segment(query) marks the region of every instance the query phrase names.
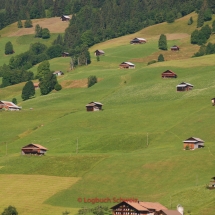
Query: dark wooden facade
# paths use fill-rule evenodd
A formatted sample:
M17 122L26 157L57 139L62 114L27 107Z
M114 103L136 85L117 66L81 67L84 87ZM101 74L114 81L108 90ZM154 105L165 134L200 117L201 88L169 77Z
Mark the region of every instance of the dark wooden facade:
M43 145L35 144L32 143L27 145L23 147L22 146L21 153L23 155L29 155L27 154L34 155L44 155L48 149L42 146Z
M71 18L70 17L66 15L62 15L61 18L62 21L69 21Z
M129 44L141 44L146 43L146 39L142 38L135 38L129 42L131 43Z
M112 207L111 206L112 211L112 215L149 215L147 214L154 215L160 215L160 211L163 210L164 210L168 209L159 203L147 202L139 202L141 201L135 202L128 201L124 201L120 203Z
M176 45L175 45L171 47L171 51L179 51L181 49Z
M97 50L94 52L95 56L100 56L105 55L105 52L102 50Z
M62 52L62 57L68 57L69 55L69 53L67 52Z
M177 74L171 71L171 70L167 70L161 74L161 77L164 78L177 78Z
M86 105L86 110L89 111L98 111L102 110L102 108L103 104L99 102L91 102Z
M178 92L179 91L187 91L192 90L193 86L194 85L184 82L180 83L180 84L176 86Z
M134 69L135 67L135 65L133 63L129 62L123 62L119 65L120 69Z

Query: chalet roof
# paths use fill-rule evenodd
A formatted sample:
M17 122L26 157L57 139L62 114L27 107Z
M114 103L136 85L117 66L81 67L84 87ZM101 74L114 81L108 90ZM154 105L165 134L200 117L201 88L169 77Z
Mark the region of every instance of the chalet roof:
M102 107L103 104L99 102L91 102L87 104L86 107L94 106L97 105L101 105Z
M193 87L193 85L189 83L183 82L178 85L176 86L179 87L184 87L189 86Z
M67 52L62 52L62 54L66 54L69 55L69 53Z
M170 70L167 70L162 73L162 74L166 73L177 74L175 73L174 72Z
M167 215L181 215L181 213L179 211L175 210L161 210Z
M191 137L187 139L182 142L187 142L196 143L200 142L204 143L204 141L202 139L194 137Z
M68 19L72 19L67 15L63 15L61 16Z
M127 64L131 66L135 66L136 65L130 62L123 62L120 64Z
M34 144L32 143L27 145L21 148L24 149L32 149L37 148L45 150L49 150L48 149L39 144Z
M146 39L142 38L135 38L131 41L137 41L142 40L146 41Z
M20 109L22 108L16 105L12 102L6 101L0 101L0 103L4 104L5 105L10 108L13 108Z
M97 52L97 51L104 54L105 52L102 50L98 50L94 51Z
M145 211L156 210L154 211L166 210L167 208L160 204L161 203L155 202L143 202L139 201L139 202L130 201L126 201L124 202L128 204L137 210L140 211ZM112 207L113 208L122 203L122 202Z
M178 48L178 46L176 45L174 45L170 48Z

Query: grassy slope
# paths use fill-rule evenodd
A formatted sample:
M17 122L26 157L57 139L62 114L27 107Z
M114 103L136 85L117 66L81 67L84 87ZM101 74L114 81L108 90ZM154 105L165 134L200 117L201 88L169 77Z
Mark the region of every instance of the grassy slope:
M76 184L65 190L54 192L52 197L44 199L46 204L64 208L73 207L92 206L77 201L78 197L84 198L121 197L134 197L146 201L158 201L170 208L170 195L173 209L180 203L185 207L185 211L190 210L195 214L213 214L215 195L213 191L205 190L205 185L213 175L215 156L214 142L213 115L214 108L210 105L210 98L214 97L214 84L213 76L215 64L214 55L184 60L179 56L173 56L172 59L179 59L146 66L149 56L157 56L157 38L161 31L155 32L160 28L172 39L168 44L182 43L187 44L192 51L199 48L188 44L189 37L182 33L191 33L194 26L191 26L186 31L188 16L172 24L163 24L145 29L138 33L102 43L91 48L91 54L96 48L103 49L107 54L98 62L92 57L93 64L67 73L64 77L60 78L60 82L86 79L90 75L96 75L101 81L91 88L69 88L41 97L38 92L36 98L24 102L18 97L19 105L23 106L23 110L15 113L10 112L0 112L1 123L0 158L0 174L32 174L67 177L83 177ZM45 146L49 149L47 157L19 157L20 147L34 141ZM200 150L192 151L182 151L182 141L191 136L197 136L206 141L206 147ZM23 84L0 90L0 99L8 100L19 95ZM69 63L69 58L60 58L50 61L53 70L59 70L68 71ZM85 112L85 104L91 101L101 101L104 105L104 111L92 113ZM182 81L191 82L194 86L193 91L182 93L176 93L175 86ZM139 46L128 45L129 38L147 35L149 43ZM137 62L135 70L121 70L117 68L120 62L133 59ZM159 75L167 69L171 69L178 74L178 78L173 80L162 80ZM186 50L182 48L179 54L186 56ZM78 137L79 155L75 155ZM149 146L146 146L147 132L149 136ZM2 208L10 204L10 198L8 200ZM8 156L5 160L6 144ZM20 203L20 211L25 206ZM179 34L175 35L176 28ZM32 214L38 213L32 210ZM166 53L173 54L168 50Z

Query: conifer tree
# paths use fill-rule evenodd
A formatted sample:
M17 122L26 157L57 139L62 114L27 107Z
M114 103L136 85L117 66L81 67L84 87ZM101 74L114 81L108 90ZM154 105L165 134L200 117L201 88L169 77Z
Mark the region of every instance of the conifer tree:
M166 35L162 34L161 34L159 39L158 44L159 49L163 50L167 50L167 40Z
M32 81L28 81L25 85L22 90L22 99L25 100L29 99L35 95L35 90L34 85Z
M29 28L33 27L31 19L27 19L24 24L25 28Z
M164 61L164 58L163 54L160 54L158 57L158 62L160 62Z
M15 53L14 52L12 43L10 41L6 43L5 48L5 53L6 55L11 54Z
M21 20L18 20L17 25L18 28L23 28L23 25Z

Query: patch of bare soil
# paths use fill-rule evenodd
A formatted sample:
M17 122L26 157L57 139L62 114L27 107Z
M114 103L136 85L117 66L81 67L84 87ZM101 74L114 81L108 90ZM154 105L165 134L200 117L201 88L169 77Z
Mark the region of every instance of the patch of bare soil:
M67 21L61 21L60 17L51 17L53 18L36 19L32 20L33 27L31 28L17 28L17 31L14 31L9 34L9 36L20 36L28 34L35 34L35 27L38 23L42 28L48 28L51 34L52 33L64 33L66 28L69 26L69 22ZM22 21L24 25L24 20L22 20Z
M63 81L60 83L63 89L64 88L87 88L88 86L88 79L81 79L79 80L67 80ZM102 78L98 78L97 80L98 82L102 80Z

